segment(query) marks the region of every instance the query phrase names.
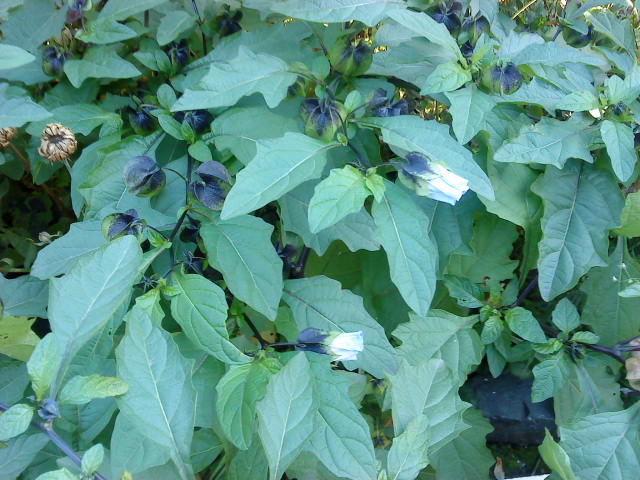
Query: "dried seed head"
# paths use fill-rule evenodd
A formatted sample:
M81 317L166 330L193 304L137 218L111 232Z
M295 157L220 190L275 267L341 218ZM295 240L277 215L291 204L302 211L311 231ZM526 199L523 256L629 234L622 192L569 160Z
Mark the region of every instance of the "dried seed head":
M57 123L51 123L46 126L41 137L39 150L38 151L41 156L52 162L56 162L65 160L76 151L77 143L75 136L69 128Z
M0 147L7 147L12 139L14 138L17 133L17 127L7 127L5 128L0 128Z

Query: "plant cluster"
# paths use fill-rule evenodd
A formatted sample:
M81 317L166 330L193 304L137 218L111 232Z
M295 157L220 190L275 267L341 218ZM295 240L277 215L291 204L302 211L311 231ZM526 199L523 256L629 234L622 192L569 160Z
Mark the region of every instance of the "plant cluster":
M640 310L639 218L640 69L637 56L638 11L627 1L367 0L12 0L0 2L0 405L0 480L293 479L484 479L505 475L485 439L492 429L466 388L472 376L512 374L532 380L531 401L553 400L556 427L538 448L542 466L564 480L635 480L640 469Z

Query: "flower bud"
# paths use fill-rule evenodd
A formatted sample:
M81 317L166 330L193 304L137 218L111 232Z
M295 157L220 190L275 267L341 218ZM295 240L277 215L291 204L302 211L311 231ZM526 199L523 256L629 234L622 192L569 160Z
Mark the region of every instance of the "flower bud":
M453 173L441 165L429 161L427 157L418 152L412 152L406 155L407 163L400 166L399 177L400 181L408 187L414 190L419 196L425 196L454 205L468 189L468 180Z
M589 44L592 39L593 26L591 25L588 26L588 30L586 34L581 33L565 25L562 32L564 41L575 48L580 48L584 47Z
M298 337L298 350L308 351L312 351L316 353L333 355L335 361L340 361L357 360L358 353L364 351L364 336L362 331L352 332L326 332L313 327L302 330Z
M41 407L38 411L38 415L45 420L53 420L60 417L60 411L59 406L55 399L51 398L47 398L42 402Z
M366 73L372 64L373 55L371 47L362 38L355 46L347 37L336 42L329 53L329 59L333 69L347 76L357 76Z
M206 110L195 110L193 111L182 111L174 113L174 117L178 122L182 123L186 121L196 134L202 134L210 125L213 120L213 115Z
M169 47L168 55L172 64L176 67L182 67L187 64L189 59L190 51L187 39L183 39L178 42L172 42Z
M42 68L45 74L52 77L58 77L62 75L65 62L69 59L69 52L58 47L49 46L43 50L42 59Z
M477 17L468 19L462 24L461 29L464 34L465 34L472 45L475 45L480 36L484 33L490 33L490 24L488 20L482 15L478 15Z
M231 179L228 171L225 166L218 162L214 161L209 161L202 164L195 172L203 181L193 181L189 186L189 193L190 197L199 203L210 209L218 211L222 209L224 201L228 192Z
M229 12L227 6L227 11L220 15L214 18L211 23L212 28L218 31L221 37L225 37L242 30L242 28L238 22L242 19L242 11L237 11L231 16Z
M305 133L309 136L315 138L320 138L327 141L331 141L342 124L343 118L347 117L343 105L326 98L322 100L316 99L308 99L302 102L300 113L302 118L305 122Z
M166 176L155 160L147 156L135 156L128 161L124 168L123 175L123 180L130 194L141 197L150 197L155 195L160 192L166 183Z
M49 123L45 128L42 134L38 151L41 156L52 162L64 161L77 150L77 142L74 134L69 128L57 123Z
M113 240L121 237L125 235L133 235L140 239L143 231L143 227L135 209L131 209L123 213L116 213L108 215L104 218L102 225L102 234L109 240Z
M461 22L458 15L461 9L459 3L454 3L449 9L441 5L431 12L431 17L437 22L443 24L453 36L461 28Z
M377 89L374 93L372 100L369 101L368 114L375 117L391 117L408 114L408 105L405 99L401 99L391 105L391 100L386 98L386 92L382 89Z
M0 147L7 147L10 143L12 139L16 136L18 131L16 127L6 127L4 128L0 128Z
M515 63L509 62L504 67L500 65L491 65L484 69L481 80L483 86L484 86L491 91L506 95L514 93L521 87L523 79L522 75Z

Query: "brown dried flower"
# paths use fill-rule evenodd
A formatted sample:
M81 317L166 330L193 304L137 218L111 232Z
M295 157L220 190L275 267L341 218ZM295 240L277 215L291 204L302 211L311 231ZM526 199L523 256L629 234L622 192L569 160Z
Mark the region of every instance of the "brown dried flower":
M76 151L77 143L74 133L69 128L57 123L49 123L45 128L41 137L39 150L38 151L41 156L52 162L64 161Z
M14 138L17 133L17 127L7 127L5 128L0 128L0 147L7 147L12 139Z

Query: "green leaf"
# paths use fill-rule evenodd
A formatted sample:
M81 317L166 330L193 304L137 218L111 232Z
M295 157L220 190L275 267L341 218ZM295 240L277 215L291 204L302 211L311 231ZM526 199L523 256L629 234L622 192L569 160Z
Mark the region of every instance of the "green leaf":
M6 441L23 433L29 426L33 416L34 407L24 404L15 404L1 414L0 415L0 442Z
M400 185L385 180L385 191L382 202L373 202L372 215L376 224L376 239L381 243L387 255L392 280L409 306L418 314L423 315L427 313L435 292L437 257L437 249L429 237L429 218L415 203L410 192Z
M268 475L268 465L264 450L256 433L250 447L246 450L241 450L236 453L230 463L228 474L228 480L266 480Z
M113 316L123 303L128 300L132 285L136 279L142 252L134 236L125 236L102 247L91 254L78 260L67 274L61 278L55 278L50 281L49 317L52 331L58 341L61 354L61 368L50 389L55 396L68 364L81 347L91 338L98 333Z
M41 120L51 116L51 113L33 101L29 96L23 95L8 95L7 90L8 84L4 83L0 83L0 128L15 127L20 127L29 122Z
M576 476L580 480L599 478L609 478L619 480L631 480L636 478L637 472L640 467L640 442L638 436L638 432L640 425L640 403L622 411L611 413L607 412L589 416L574 423L559 428L560 444L570 459Z
M19 402L23 397L24 391L30 381L25 362L9 360L0 360L0 402L10 405Z
M315 414L318 408L318 402L313 389L309 364L304 353L300 352L291 359L280 372L274 375L268 384L265 396L257 405L257 410L259 421L259 434L269 465L269 480L279 480L286 469L304 448L313 432Z
M566 92L534 76L530 83L524 83L519 90L509 95L501 97L494 93L494 98L500 103L504 102L509 103L537 105L543 108L552 115L554 115L557 103L562 99L566 97Z
M595 344L599 342L599 336L592 332L586 331L579 331L574 333L571 337L571 342L579 342L587 344Z
M5 448L0 449L0 480L15 480L32 462L40 450L49 442L49 438L45 435L41 433L31 435L25 434L11 440L7 443Z
M607 65L606 61L601 58L572 47L560 45L550 40L549 42L532 44L522 49L514 55L507 55L508 59L518 65L525 64L529 65L542 64L546 66L552 66L570 63L578 63L593 66L603 66Z
M582 314L582 322L592 327L593 331L599 336L603 345L612 346L621 341L637 336L640 332L640 319L637 314L640 303L640 298L625 298L619 295L627 286L625 279L640 277L640 265L628 254L625 240L619 237L616 247L608 259L606 266L593 268L588 273L585 281L581 286L581 291L587 295Z
M442 310L431 310L424 318L409 313L410 321L402 324L394 330L393 336L402 342L401 346L397 347L397 351L407 363L414 366L424 359L442 359L454 374L459 384L463 384L468 374L481 362L483 355L483 347L477 332L472 328L479 318L475 317L460 317Z
M593 26L595 31L599 32L611 39L617 45L627 51L630 55L635 55L636 49L636 43L632 25L628 18L620 20L611 11L598 9L585 12L585 16Z
M547 339L538 321L529 310L527 310L521 307L515 307L508 310L505 315L505 319L511 331L522 338L533 343L546 343Z
M64 468L58 470L46 472L36 478L36 480L77 480L78 476L73 474L68 469Z
M320 355L309 354L309 361L311 369L313 388L318 401L318 408L312 435L306 450L314 454L335 476L350 478L374 478L376 469L376 461L369 426L349 397L349 380L330 368L329 359Z
M600 126L600 133L611 161L614 172L621 182L627 181L633 173L637 160L637 154L634 147L634 136L632 128L625 124L608 120L604 120Z
M0 65L2 65L3 69L14 69L30 63L34 61L36 57L19 47L5 44L0 44Z
M498 162L551 164L561 169L569 158L578 158L589 162L593 161L589 148L592 136L587 123L575 121L561 121L543 117L539 123L530 126L526 125L522 127L517 136L508 140L495 152L494 159Z
M59 106L51 111L51 117L45 121L33 122L27 127L26 131L34 136L40 136L46 125L47 124L53 122L61 123L71 129L75 134L88 135L96 128L107 123L117 121L121 121L120 115L116 113L107 111L95 105L81 104Z
M448 290L450 295L456 299L459 305L468 308L481 308L484 304L484 293L480 287L469 279L467 278L462 278L451 275L444 275L444 283Z
M124 414L119 413L116 418L111 440L110 450L111 458L111 469L116 479L125 469L134 475L153 467L165 464L170 458L168 450L164 448L157 443L144 432L140 432L136 427L132 420L129 420Z
M264 396L271 377L280 370L280 365L276 360L267 358L261 361L255 361L249 364L241 365L232 365L216 387L218 395L216 404L217 418L227 439L242 451L250 447L254 431L254 422L256 414L256 405Z
M31 273L34 277L45 280L68 272L75 262L80 258L95 251L108 242L101 231L101 221L95 220L76 223L72 224L68 233L52 242L39 251L36 259L32 266Z
M14 317L6 316L0 316L0 354L8 356L26 362L29 358L35 347L39 341L39 337L30 329L35 320L24 317Z
M348 369L362 368L372 375L378 378L383 378L386 373L393 374L397 369L397 362L396 355L379 323L370 316L364 308L362 298L347 290L342 290L339 282L323 276L317 276L312 278L289 280L285 283L283 299L291 308L300 331L312 327L327 331L348 332L362 331L364 336L364 351L358 355L358 360L344 362Z
M174 282L173 286L178 289L179 293L171 297L171 310L173 318L179 323L185 333L194 344L221 361L230 364L250 362L250 358L243 354L230 342L226 326L227 312L227 304L223 290L214 283L200 275L194 274L177 274L173 276Z
M538 449L543 460L547 466L548 466L564 480L576 480L576 478L571 467L571 463L569 457L562 447L557 443L555 441L547 429L545 429L545 436L544 440Z
M201 162L213 161L211 151L203 141L199 140L188 147L188 153L195 159Z
M493 189L487 176L474 160L470 152L451 137L449 133L449 126L432 120L428 121L412 115L384 118L365 118L357 121L363 125L381 128L383 141L407 152L418 152L449 168L452 172L468 180L470 188L480 194L490 199L494 199Z
M567 333L579 327L580 325L580 316L576 308L568 298L562 298L557 304L552 313L552 321L554 325L564 332Z
M575 112L588 111L601 107L600 102L598 97L592 92L588 90L579 91L570 93L556 104L556 108Z
M8 18L4 15L2 28L3 34L3 42L9 44L18 46L30 52L35 53L38 47L53 36L59 34L65 22L67 8L57 8L56 4L47 0L30 0L29 3L24 2L17 10L11 12Z
M222 273L229 288L234 295L271 319L275 319L282 292L282 261L278 256L271 242L273 227L257 217L244 215L228 220L221 220L216 216L209 217L209 221L203 221L200 231L211 265Z
M49 293L49 286L48 282L37 279L30 275L26 275L13 279L6 279L0 273L0 300L4 308L3 315L14 316L22 316L47 318L47 301Z
M94 21L86 25L86 29L80 32L74 37L86 43L92 43L101 45L114 43L134 38L138 35L136 31L123 24L119 23L113 18L107 18Z
M566 383L570 375L569 363L569 359L564 351L560 351L536 365L533 369L534 380L533 384L531 397L533 402L540 402L554 396Z
M622 198L617 184L610 174L602 170L597 170L577 160L571 160L562 171L554 167L548 167L545 173L531 186L534 193L544 198L545 212L542 220L543 238L539 245L539 287L543 299L548 301L575 286L581 276L594 266L606 266L608 229L617 225L622 205Z
M134 424L137 429L164 449L178 468L181 480L189 480L193 477L189 463L190 446L193 433L195 406L195 392L191 379L191 362L184 359L169 334L156 325L146 313L134 307L128 315L126 333L116 350L118 374L129 386L129 391L117 399L120 410Z
M305 181L319 177L326 164L326 151L341 145L337 143L327 143L321 140L311 138L300 133L288 132L281 138L270 140L258 140L255 158L236 176L236 182L230 191L225 201L221 217L225 219L251 212L280 197Z
M452 125L456 137L461 144L465 144L471 140L480 130L485 122L487 116L497 103L487 94L479 90L473 84L465 88L454 91L449 91L444 93L451 103L449 110L453 118Z
M407 426L403 433L395 437L387 458L387 471L390 480L411 480L415 479L420 471L428 465L429 461L427 455L427 451L429 444L429 422L426 416L421 414L414 418Z
M627 195L625 199L625 204L621 214L621 220L620 218L621 227L613 229L613 233L619 235L623 235L627 237L635 237L640 236L640 192L632 192Z
M79 405L87 403L93 399L98 398L103 398L122 395L128 391L128 386L123 380L113 377L106 377L94 374L89 376L74 376L61 390L58 400L60 404L68 404Z
M403 433L414 419L423 414L428 418L430 436L428 454L430 455L452 440L462 431L469 427L462 421L462 414L470 405L465 402L461 401L457 393L458 383L442 360L431 359L418 362L414 367L403 361L397 374L389 377L394 430L397 436Z
M119 57L113 48L106 46L98 46L89 49L84 55L82 60L68 60L64 65L64 70L69 80L74 87L79 88L86 79L91 78L128 79L142 74L135 66Z
M52 381L58 372L61 362L61 350L57 339L54 334L50 333L45 336L36 346L27 364L27 369L32 383L32 387L38 400L42 400L50 386Z
M310 201L308 213L311 233L316 233L335 224L349 214L359 212L363 207L365 199L372 194L366 186L364 174L349 164L340 169L332 169L328 177L316 185L314 194Z
M174 10L168 12L161 20L157 30L157 40L159 45L163 46L168 44L177 38L182 33L193 27L196 22L196 17L184 10Z
M481 412L470 407L463 414L463 421L471 427L462 431L458 436L431 455L430 459L436 471L436 480L474 480L488 477L489 468L495 463L491 450L486 446L486 436L494 430L489 421L484 418Z
M420 93L424 95L431 95L446 92L451 92L459 88L472 80L470 71L461 67L457 61L452 61L447 63L439 64L431 74L427 78L421 89Z
M100 19L111 18L118 20L123 20L143 12L154 8L167 2L169 0L137 0L136 2L132 2L129 0L110 0L108 4L104 7L100 13Z
M104 456L104 448L101 444L97 444L92 447L87 451L86 451L82 457L81 467L83 474L87 475L91 475L96 472L103 462Z
M211 429L201 428L194 433L191 451L191 460L194 471L201 471L205 469L214 462L216 458L223 450L223 443L215 433Z
M196 83L190 86L172 107L173 112L193 109L212 108L235 105L241 97L260 92L264 97L265 101L270 108L275 108L287 95L288 87L296 81L298 75L288 71L288 66L286 62L276 56L253 52L248 47L241 46L236 57L230 60L215 63L210 66L208 72Z
M290 17L316 22L327 23L344 22L352 20L358 20L369 26L374 26L391 11L401 8L398 4L391 0L317 0L311 3L304 0L280 0L276 2L269 0L250 0L245 2L247 7L280 13Z
M447 266L447 273L463 278L468 278L478 285L487 282L487 276L493 283L512 278L518 262L510 259L513 248L512 246L518 237L518 233L514 225L493 215L481 214L476 216L476 222L474 226L474 234L471 245L475 255L462 255L456 254L452 255Z

